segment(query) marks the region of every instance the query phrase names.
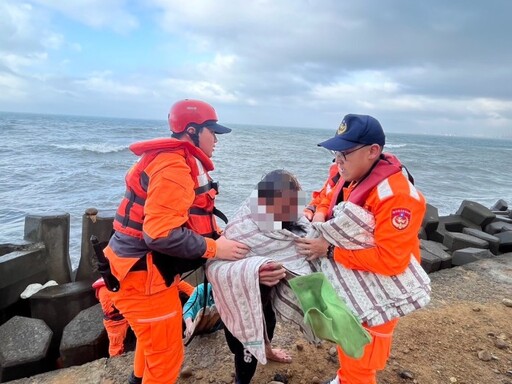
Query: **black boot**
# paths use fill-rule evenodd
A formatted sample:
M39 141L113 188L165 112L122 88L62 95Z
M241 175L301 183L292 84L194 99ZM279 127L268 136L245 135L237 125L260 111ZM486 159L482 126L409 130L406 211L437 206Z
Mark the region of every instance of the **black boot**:
M135 376L133 371L132 371L128 379L128 384L142 384L142 377L139 377Z

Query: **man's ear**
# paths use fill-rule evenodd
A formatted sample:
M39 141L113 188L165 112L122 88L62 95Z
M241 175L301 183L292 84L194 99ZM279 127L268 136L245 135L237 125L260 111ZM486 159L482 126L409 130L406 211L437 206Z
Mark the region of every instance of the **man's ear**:
M375 159L375 158L379 157L382 151L381 147L377 144L372 144L370 148L370 155L371 159Z
M196 130L195 127L190 126L186 128L186 132L191 135L192 135L196 134Z

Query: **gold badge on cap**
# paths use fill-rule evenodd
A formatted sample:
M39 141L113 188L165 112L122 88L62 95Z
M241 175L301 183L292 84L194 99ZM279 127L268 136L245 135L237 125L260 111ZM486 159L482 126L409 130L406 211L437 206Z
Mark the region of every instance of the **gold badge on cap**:
M337 131L337 135L341 135L341 134L345 133L345 132L347 128L347 124L346 126L345 120L343 120L340 125Z

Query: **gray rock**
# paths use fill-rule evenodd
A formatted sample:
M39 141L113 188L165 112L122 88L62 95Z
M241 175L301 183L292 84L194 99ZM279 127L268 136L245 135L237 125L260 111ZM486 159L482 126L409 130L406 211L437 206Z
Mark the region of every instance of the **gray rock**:
M473 201L464 200L456 213L462 217L481 227L481 228L492 222L496 216L492 211L481 204Z
M60 352L63 364L66 368L73 365L79 365L108 356L108 338L103 323L103 314L100 303L80 312L64 329L60 346Z
M0 382L11 380L40 373L46 370L46 366L45 361L52 338L52 331L42 320L16 316L0 326Z
M500 241L498 237L494 236L483 231L471 228L464 228L462 233L466 234L479 238L488 242L490 251L494 254L497 255L499 251L499 247Z

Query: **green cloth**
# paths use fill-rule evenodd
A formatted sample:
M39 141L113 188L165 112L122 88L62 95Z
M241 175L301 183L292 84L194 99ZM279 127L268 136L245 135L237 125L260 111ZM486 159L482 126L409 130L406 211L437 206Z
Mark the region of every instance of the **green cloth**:
M303 276L296 277L289 280L290 285L298 299L304 313L304 322L309 325L317 337L321 339L334 342L339 345L346 355L357 359L362 357L365 345L371 341L371 336L362 326L357 318L338 295L323 273L319 272Z

